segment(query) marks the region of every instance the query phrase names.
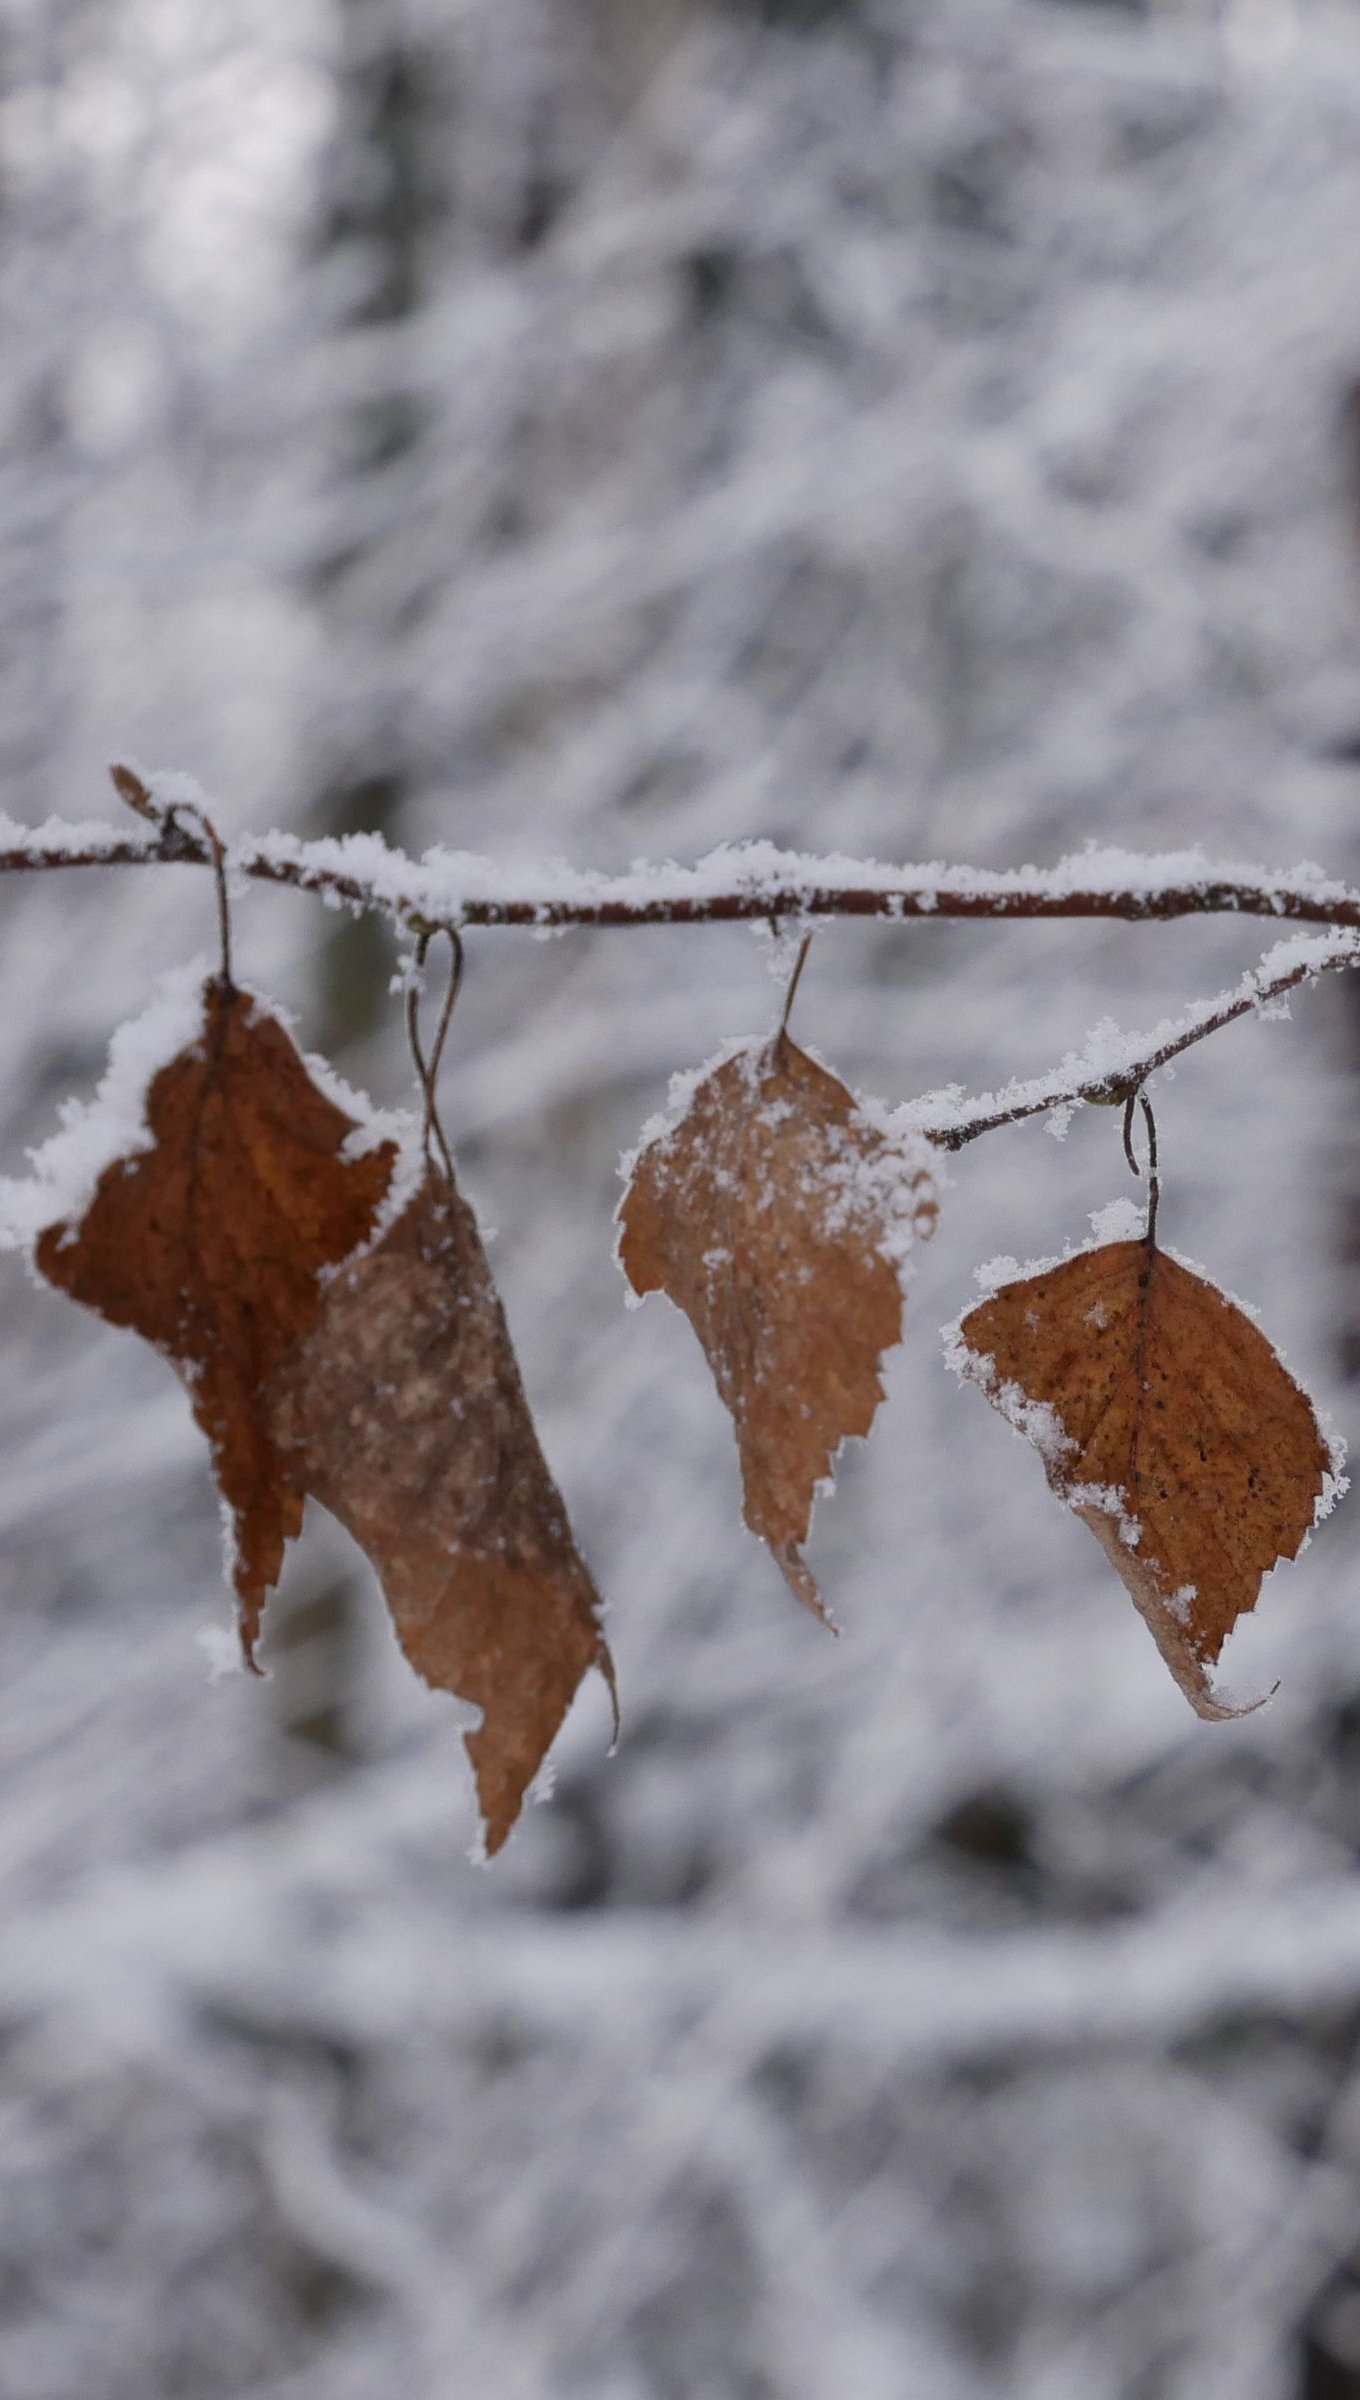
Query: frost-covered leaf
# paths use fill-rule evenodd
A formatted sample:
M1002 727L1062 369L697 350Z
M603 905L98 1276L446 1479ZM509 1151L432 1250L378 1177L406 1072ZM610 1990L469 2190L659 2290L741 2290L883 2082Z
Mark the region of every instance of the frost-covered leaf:
M433 1174L382 1239L330 1281L322 1316L276 1377L271 1425L297 1484L328 1507L366 1551L383 1584L404 1653L428 1683L479 1705L484 1722L467 1738L490 1852L502 1844L584 1674L598 1664L613 1689L612 1666L598 1619L598 1599L537 1440L499 1301L472 1212L451 1182Z
M1200 1276L1144 1240L1123 1240L1084 1251L1045 1271L1008 1283L963 1318L949 1358L1040 1451L1051 1488L1092 1529L1150 1628L1174 1677L1199 1714L1214 1719L1243 1713L1214 1693L1208 1675L1238 1617L1254 1607L1263 1577L1281 1558L1292 1558L1340 1491L1340 1460L1323 1435L1311 1403L1243 1310Z
M815 1613L824 1614L815 1582L802 1556L815 1495L845 1437L867 1435L882 1395L880 1359L902 1337L903 1273L915 1241L933 1230L937 1207L929 1148L919 1136L893 1133L831 1073L781 1034L772 1045L746 1042L676 1090L681 1112L645 1139L620 1208L620 1261L636 1294L664 1290L693 1324L735 1425L743 1477L745 1522L768 1544L792 1589Z
M136 1330L171 1359L187 1385L196 1419L207 1437L233 1534L233 1569L243 1648L252 1661L264 1598L279 1571L285 1542L301 1527L302 1494L286 1473L268 1422L262 1387L320 1310L322 1273L345 1259L372 1234L393 1177L396 1147L387 1141L354 1151L361 1126L314 1078L281 1023L247 991L211 979L180 1008L180 1047L138 1088L133 1061L116 1041L104 1109L74 1115L38 1161L37 1198L67 1177L73 1212L36 1232L34 1263L50 1281L115 1324ZM102 1146L103 1158L87 1206L80 1206Z

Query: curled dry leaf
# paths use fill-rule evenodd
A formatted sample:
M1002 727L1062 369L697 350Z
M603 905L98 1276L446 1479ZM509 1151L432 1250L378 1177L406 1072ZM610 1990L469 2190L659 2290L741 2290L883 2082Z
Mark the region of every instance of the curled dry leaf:
M199 1035L156 1072L144 1097L148 1143L106 1165L80 1221L49 1224L35 1242L35 1264L51 1282L116 1325L133 1328L170 1358L187 1386L234 1529L234 1577L243 1647L251 1664L265 1594L278 1575L285 1544L300 1529L303 1496L287 1475L269 1423L262 1387L321 1308L321 1277L370 1237L392 1177L396 1149L390 1142L348 1155L358 1125L315 1083L284 1027L247 992L214 978L204 985Z
M480 1705L484 1722L467 1738L490 1852L502 1844L584 1674L598 1664L614 1692L611 1660L598 1621L598 1599L537 1440L502 1311L471 1210L451 1182L433 1173L398 1220L375 1245L330 1281L321 1318L274 1378L271 1426L295 1480L343 1523L369 1556L383 1584L404 1653L428 1683Z
M640 1151L620 1211L619 1259L636 1294L664 1290L693 1324L737 1431L747 1526L766 1541L795 1594L816 1613L824 1615L816 1584L802 1556L816 1493L845 1437L866 1435L883 1394L879 1360L902 1337L902 1273L912 1244L933 1230L938 1205L928 1147L918 1136L897 1136L876 1123L843 1083L781 1033L772 1044L743 1044L698 1081L678 1122L657 1133Z
M1211 1284L1147 1242L1135 1239L1084 1251L1046 1271L1006 1285L962 1319L950 1358L1040 1450L1050 1485L1093 1531L1151 1630L1174 1677L1201 1717L1221 1718L1243 1713L1214 1694L1208 1673L1238 1617L1254 1608L1263 1576L1280 1558L1293 1558L1338 1491L1339 1459L1330 1452L1309 1400L1248 1316Z

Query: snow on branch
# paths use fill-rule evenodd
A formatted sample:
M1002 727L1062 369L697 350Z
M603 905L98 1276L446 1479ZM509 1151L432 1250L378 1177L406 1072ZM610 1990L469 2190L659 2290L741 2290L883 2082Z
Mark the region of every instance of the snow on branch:
M900 1114L903 1123L947 1150L1042 1112L1128 1099L1151 1075L1204 1038L1249 1013L1284 1014L1287 993L1319 975L1360 964L1360 894L1307 863L1283 874L1208 861L1199 849L1143 856L1120 849L1087 848L1044 871L1030 866L997 872L935 864L913 866L792 852L761 841L720 846L691 866L645 861L614 877L556 862L536 871L506 870L478 854L434 848L415 861L374 832L308 842L279 831L222 845L192 777L164 774L151 779L120 765L110 770L115 787L149 829L126 837L109 825L53 819L31 830L0 815L0 872L130 864L194 864L316 893L330 905L382 912L413 933L501 925L536 929L791 919L804 925L827 917L1029 919L1062 917L1146 920L1229 913L1299 920L1335 929L1278 942L1236 985L1161 1022L1150 1034L1125 1034L1106 1019L1056 1069L970 1100L954 1085L910 1103Z
M537 870L507 869L475 853L434 848L415 861L374 833L307 841L273 831L228 846L234 875L313 891L333 904L383 911L402 923L436 927L515 926L548 930L571 927L862 917L901 921L921 918L1166 920L1189 915L1236 913L1360 930L1360 894L1308 862L1284 873L1208 860L1199 849L1143 856L1121 849L1085 849L1046 869L983 870L934 862L915 866L794 852L763 841L721 845L692 865L642 861L618 876L552 862ZM193 814L205 804L191 777L165 774L147 778L117 767L115 786L152 828L141 837L124 837L112 826L52 819L32 830L0 816L0 872L100 865L213 864L213 852Z
M398 917L457 927L502 925L541 928L861 917L886 919L1088 917L1152 919L1233 911L1360 929L1360 894L1306 866L1283 876L1212 865L1198 850L1144 858L1123 851L1083 852L1051 868L993 872L937 864L894 866L836 855L823 857L789 851L763 841L719 846L691 866L643 861L614 876L553 862L536 872L509 872L473 853L433 849L415 863L370 834L305 843L290 835L272 834L237 846L231 863L247 876L299 885L352 905L381 907Z
M1107 1019L1093 1029L1082 1051L1068 1054L1059 1067L1028 1081L1013 1081L996 1093L967 1100L956 1085L924 1096L899 1112L904 1122L941 1148L958 1149L984 1133L1047 1111L1124 1101L1153 1074L1200 1041L1246 1015L1286 1015L1288 992L1323 974L1360 965L1360 935L1343 932L1331 935L1301 935L1275 945L1236 985L1218 995L1189 1003L1177 1018L1164 1020L1149 1034L1127 1034Z

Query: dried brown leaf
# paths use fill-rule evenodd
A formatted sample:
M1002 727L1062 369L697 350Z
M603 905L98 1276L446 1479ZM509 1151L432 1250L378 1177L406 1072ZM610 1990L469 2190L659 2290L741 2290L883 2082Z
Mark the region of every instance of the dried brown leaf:
M952 1360L1039 1449L1052 1490L1089 1525L1144 1616L1176 1681L1201 1717L1220 1718L1243 1713L1214 1694L1208 1673L1238 1617L1254 1608L1263 1576L1280 1558L1293 1558L1335 1494L1337 1467L1309 1401L1259 1330L1234 1302L1167 1254L1137 1239L1106 1244L1004 1287L962 1319Z
M901 1268L911 1243L932 1231L938 1209L928 1149L918 1138L893 1135L877 1125L840 1080L780 1034L772 1045L745 1045L696 1083L681 1119L642 1148L620 1210L620 1261L637 1295L662 1289L691 1320L735 1424L743 1479L745 1521L769 1546L795 1594L823 1616L818 1588L802 1556L814 1499L845 1437L867 1435L883 1392L879 1360L902 1336Z
M484 1722L467 1738L490 1852L502 1844L584 1674L598 1664L613 1690L612 1666L598 1620L598 1598L536 1438L503 1314L471 1210L451 1182L433 1174L382 1240L330 1281L323 1315L274 1380L272 1427L297 1482L341 1520L368 1555L383 1584L404 1653L427 1682L481 1706Z
M396 1151L391 1143L342 1156L356 1123L316 1085L285 1029L244 991L212 979L204 988L201 1035L154 1075L144 1101L151 1144L107 1165L81 1221L53 1223L37 1239L34 1262L50 1281L115 1324L133 1328L170 1358L188 1386L195 1417L210 1441L214 1470L234 1525L234 1574L243 1646L251 1662L265 1594L278 1574L285 1542L300 1529L303 1496L285 1473L262 1396L263 1386L320 1310L322 1270L340 1263L370 1235L391 1179Z

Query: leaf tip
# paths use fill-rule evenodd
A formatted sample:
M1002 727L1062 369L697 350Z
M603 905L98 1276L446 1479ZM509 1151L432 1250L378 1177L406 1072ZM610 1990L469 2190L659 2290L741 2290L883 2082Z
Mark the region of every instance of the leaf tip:
M611 1737L606 1756L612 1758L617 1752L622 1732L621 1713L616 1672L609 1647L602 1634L593 1663L606 1684L611 1710Z
M776 1543L765 1536L773 1555L790 1589L805 1608L834 1636L839 1637L841 1628L822 1598L819 1587L796 1544L792 1542Z

